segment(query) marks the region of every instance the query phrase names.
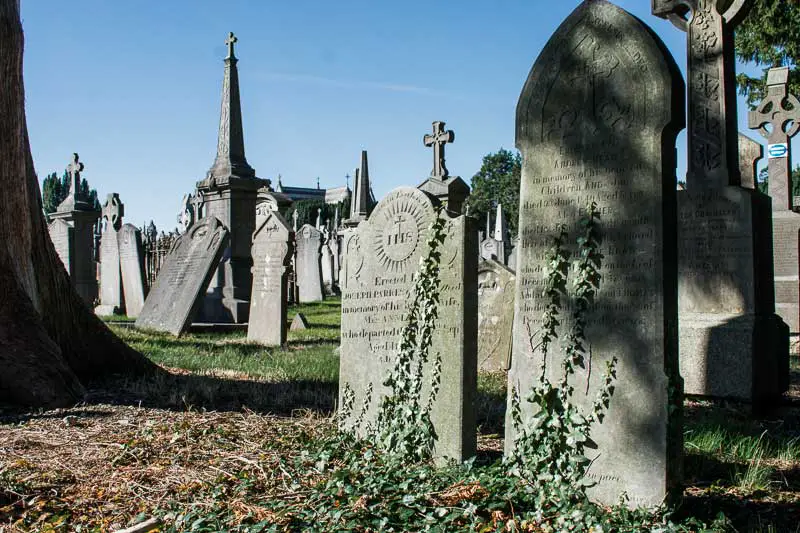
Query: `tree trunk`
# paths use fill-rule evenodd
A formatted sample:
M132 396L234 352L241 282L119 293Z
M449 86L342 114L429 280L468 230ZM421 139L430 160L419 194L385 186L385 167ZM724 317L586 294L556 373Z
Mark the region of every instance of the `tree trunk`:
M25 116L22 72L23 37L18 0L0 0L0 369L0 402L43 407L64 406L80 399L86 381L109 374L154 372L158 368L146 358L126 345L107 328L82 301L74 289L49 237L41 206L41 197L30 150Z

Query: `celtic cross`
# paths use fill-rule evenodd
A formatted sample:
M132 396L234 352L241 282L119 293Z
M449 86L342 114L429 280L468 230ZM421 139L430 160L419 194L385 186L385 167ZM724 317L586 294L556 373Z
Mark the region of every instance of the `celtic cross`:
M757 129L768 141L768 151L769 193L773 201L773 209L782 211L791 210L793 206L791 175L791 154L790 139L800 131L800 100L795 96L788 93L789 67L769 69L767 81L768 93L757 109L749 112L748 124L751 129Z
M108 193L106 201L102 209L102 217L108 220L110 228L112 228L116 231L119 231L122 225L122 219L124 215L124 206L120 200L118 193Z
M192 210L193 216L193 220L196 221L200 220L203 216L204 199L204 195L202 191L198 190L193 196L190 196L190 202Z
M752 0L730 0L723 2L716 0L652 0L652 14L670 20L676 27L687 33L688 70L688 140L689 152L687 178L687 187L714 188L741 184L741 177L738 168L738 135L736 113L735 71L733 33L735 27L745 15L752 4Z
M235 59L234 50L234 45L238 42L238 38L234 34L233 32L229 32L229 34L224 43L228 46L228 55L226 59Z
M443 179L450 175L445 165L445 144L454 142L454 132L451 130L444 131L445 122L439 121L433 122L433 133L424 135L423 142L426 147L433 147L434 163L431 177Z

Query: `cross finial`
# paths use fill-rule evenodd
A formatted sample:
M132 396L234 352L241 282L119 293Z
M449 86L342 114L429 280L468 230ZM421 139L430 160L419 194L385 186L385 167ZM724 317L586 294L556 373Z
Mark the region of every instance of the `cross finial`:
M234 34L233 32L229 32L229 34L224 43L228 46L228 55L226 59L235 59L234 48L234 43L238 42L238 38Z
M349 189L349 181L350 177L349 173L345 175L346 181L346 188Z
M74 152L72 160L68 166L67 170L70 176L70 189L69 194L74 196L79 194L80 188L80 174L84 168L84 164L79 161L79 155Z
M433 124L433 133L424 135L423 142L426 147L433 147L434 157L434 163L431 177L443 179L450 175L445 165L445 144L454 142L454 132L451 130L444 130L445 122L436 120Z

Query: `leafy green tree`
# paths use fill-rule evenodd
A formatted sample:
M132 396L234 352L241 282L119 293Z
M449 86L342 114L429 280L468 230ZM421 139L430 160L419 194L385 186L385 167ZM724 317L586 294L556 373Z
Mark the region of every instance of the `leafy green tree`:
M472 178L471 186L472 190L468 203L470 214L481 221L485 220L487 213L495 209L498 203L502 204L502 208L512 237L517 235L518 214L521 171L521 157L519 153L500 148L499 152L487 154L483 159L481 168Z
M44 180L42 186L42 192L43 208L46 216L56 211L58 206L69 194L69 174L65 171L60 179L55 172L47 176ZM85 178L82 178L80 186L81 193L89 198L89 203L94 206L95 211L101 209L97 191L91 188Z
M800 96L800 0L751 0L753 7L736 31L735 38L736 53L740 61L762 67L763 71L761 78L752 77L743 72L737 75L737 84L742 95L746 97L748 105L753 108L762 100L765 94L766 74L769 68L776 66L790 66L790 92Z
M290 222L292 221L293 211L297 210L298 216L297 227L299 228L305 224L309 224L315 227L319 208L322 209L321 222L324 225L328 221L333 224L337 206L339 210L339 220L341 221L349 216L350 206L350 201L341 202L334 204L329 204L322 200L301 200L295 202L289 207L284 215L286 219Z

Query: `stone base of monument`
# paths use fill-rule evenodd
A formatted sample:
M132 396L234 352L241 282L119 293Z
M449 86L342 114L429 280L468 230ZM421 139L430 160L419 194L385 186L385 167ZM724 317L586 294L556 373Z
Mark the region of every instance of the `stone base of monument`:
M789 362L788 327L777 315L732 315L685 313L680 316L680 372L684 380L684 391L686 395L736 400L751 403L755 410L774 403L788 388Z
M231 298L225 298L220 295L213 293L207 293L203 301L203 305L201 311L196 319L196 322L209 323L222 323L243 324L249 321L250 301Z
M111 305L100 305L95 307L94 311L96 315L100 316L104 316L119 315L123 314L123 310L120 307Z
M800 214L790 211L775 211L773 215L773 234L776 312L789 326L791 333L800 333L800 278L797 274L800 270L800 259L799 255L800 241Z

